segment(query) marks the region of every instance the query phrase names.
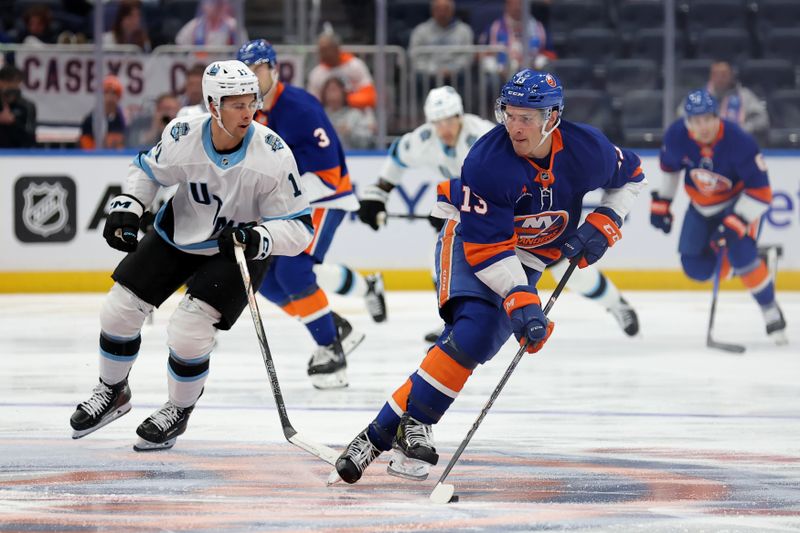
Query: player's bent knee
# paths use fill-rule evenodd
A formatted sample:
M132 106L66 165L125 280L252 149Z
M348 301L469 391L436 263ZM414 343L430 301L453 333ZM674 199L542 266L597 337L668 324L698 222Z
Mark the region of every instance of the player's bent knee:
M455 315L455 319L451 336L457 350L478 364L482 364L491 359L503 345L511 334L508 318L502 310L486 302L476 299L470 299L460 305Z
M122 338L132 338L138 335L146 318L152 310L154 306L143 301L129 290L116 282L107 295L100 313L101 330L110 335Z
M692 279L698 281L707 281L713 276L715 265L715 261L713 256L705 256L683 255L681 257L682 266L686 275Z
M187 294L183 298L178 307L171 317L167 329L168 345L175 354L183 359L192 359L205 356L211 352L215 343L216 328L214 325L221 319L221 314L210 305Z

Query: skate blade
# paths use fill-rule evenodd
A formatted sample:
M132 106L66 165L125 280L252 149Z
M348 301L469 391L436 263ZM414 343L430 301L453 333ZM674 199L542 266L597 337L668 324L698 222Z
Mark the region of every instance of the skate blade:
M346 357L357 348L365 338L365 334L356 330L352 330L341 342L343 352Z
M145 452L165 450L169 449L173 447L177 439L177 436L162 443L155 443L151 442L139 437L138 441L133 445L133 449L138 452Z
M387 468L387 473L393 476L414 481L422 481L428 478L431 465L423 461L407 457L397 450L393 450L392 456L389 461Z
M338 483L343 481L341 477L339 476L338 471L334 468L332 472L329 475L326 481L326 486L330 486Z
M770 339L778 346L783 346L788 345L788 339L785 333L785 330L778 330L780 331L775 331L769 334Z
M344 388L348 386L349 382L346 373L346 369L344 369L328 374L313 374L309 376L315 389L323 390Z
M111 413L101 420L96 426L83 430L73 430L72 439L79 439L103 427L113 421L130 412L132 406L130 402L120 406L120 407L112 413Z

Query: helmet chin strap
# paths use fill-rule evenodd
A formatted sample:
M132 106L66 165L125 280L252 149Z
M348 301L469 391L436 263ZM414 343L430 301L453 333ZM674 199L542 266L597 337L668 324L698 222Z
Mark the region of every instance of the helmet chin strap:
M541 133L542 137L536 147L537 148L542 145L545 141L553 132L559 126L561 119L560 115L553 126L553 127L548 130L545 128L548 122L552 115L552 108L549 108L546 112L541 129Z
M215 105L215 109L217 110L217 114L215 116L212 112L212 117L214 117L218 125L222 130L223 131L232 138L234 137L225 127L221 119L221 114L219 108L221 105L221 100L218 105Z

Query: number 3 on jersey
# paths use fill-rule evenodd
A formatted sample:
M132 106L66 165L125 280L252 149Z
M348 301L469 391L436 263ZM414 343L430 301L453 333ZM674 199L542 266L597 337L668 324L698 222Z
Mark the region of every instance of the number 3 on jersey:
M330 140L324 128L321 127L314 130L313 136L318 139L318 147L324 148L330 145Z
M485 215L488 210L488 206L485 201L476 194L472 193L470 187L462 184L463 200L460 210L467 213L471 212L473 209L476 214ZM477 205L473 205L471 201L472 195L477 201Z

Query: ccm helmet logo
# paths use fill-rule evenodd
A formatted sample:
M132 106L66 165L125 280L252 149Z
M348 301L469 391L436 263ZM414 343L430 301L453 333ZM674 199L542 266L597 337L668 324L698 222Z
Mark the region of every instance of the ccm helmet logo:
M524 93L515 91L508 91L508 94L514 96L524 96Z

